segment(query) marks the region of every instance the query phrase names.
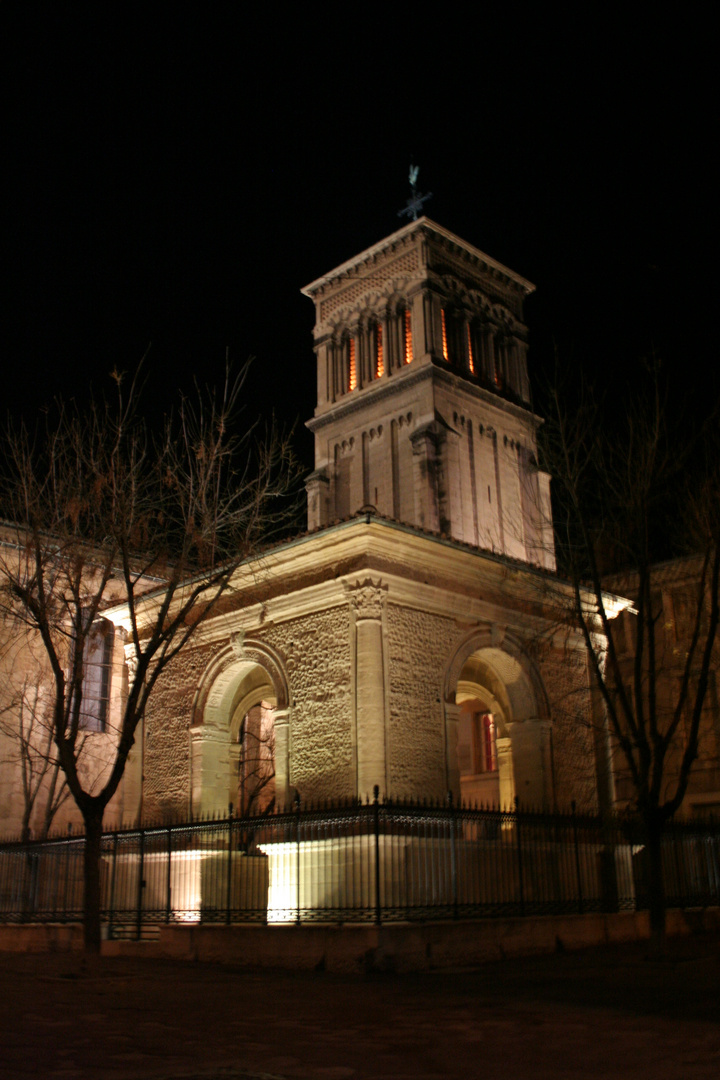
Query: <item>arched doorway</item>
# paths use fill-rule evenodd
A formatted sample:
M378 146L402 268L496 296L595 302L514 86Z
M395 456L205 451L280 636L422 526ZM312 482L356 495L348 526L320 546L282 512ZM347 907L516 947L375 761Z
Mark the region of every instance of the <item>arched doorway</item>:
M271 811L275 805L275 756L274 701L268 699L270 694L248 707L244 704L235 712L239 719L239 724L234 719L230 729L234 732L232 746L234 769L231 761L231 784L233 773L237 776L234 805L238 814L261 813Z
M278 658L268 647L259 643L237 638L209 664L201 680L196 699L191 736L192 803L193 813L226 813L230 804L237 813L261 813L286 804L288 795L289 741L288 733L289 709L287 680Z
M483 651L479 650L467 658L460 672L455 692L455 704L459 707L457 717L457 760L461 798L465 803L498 807L511 802L514 794L512 778L504 773L507 765L505 751L508 740L508 705L506 689L496 671L483 655ZM502 763L503 767L502 788L500 772L501 756L503 750Z
M469 637L457 652L448 670L445 691L447 772L448 789L464 801L473 804L511 808L517 796L523 805L541 808L551 805L553 796L551 729L544 690L534 666L513 639L506 636L501 639L490 631L477 631Z

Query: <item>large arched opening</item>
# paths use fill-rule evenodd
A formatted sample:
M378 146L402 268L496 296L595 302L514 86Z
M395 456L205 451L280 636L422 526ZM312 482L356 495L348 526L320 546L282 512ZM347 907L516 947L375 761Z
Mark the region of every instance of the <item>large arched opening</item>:
M288 795L289 741L288 735L289 699L287 680L278 657L264 644L235 637L229 646L216 656L205 671L197 693L191 730L192 806L194 814L226 813L231 805L236 813L261 813L286 804Z
M517 643L510 637L489 630L472 633L456 653L448 669L445 690L447 783L454 796L470 804L511 808L516 798L525 806L548 807L553 802L552 752L552 731L544 689L535 667Z

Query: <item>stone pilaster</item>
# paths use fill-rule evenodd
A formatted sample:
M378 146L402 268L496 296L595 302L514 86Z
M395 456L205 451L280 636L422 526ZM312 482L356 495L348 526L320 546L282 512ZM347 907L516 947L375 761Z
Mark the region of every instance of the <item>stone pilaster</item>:
M438 424L434 420L415 429L410 436L413 454L413 468L415 503L415 523L421 527L439 533L441 512L438 491L438 473L440 466L440 452L441 432Z
M378 784L382 796L387 790L385 692L383 614L387 587L368 579L346 588L354 615L355 653L355 713L357 793L360 798L372 794L374 785Z
M328 520L328 506L330 483L327 468L322 468L315 471L308 476L305 482L308 504L308 529L312 530L326 525Z
M522 807L540 810L548 808L552 801L550 723L536 718L530 718L526 720L507 724L512 745L512 763L516 794Z

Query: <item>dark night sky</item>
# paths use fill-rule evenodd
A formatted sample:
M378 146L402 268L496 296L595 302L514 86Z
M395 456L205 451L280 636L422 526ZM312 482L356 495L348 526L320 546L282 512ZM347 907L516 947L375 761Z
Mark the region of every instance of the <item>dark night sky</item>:
M237 360L256 355L248 405L252 413L275 405L283 418L307 420L314 406L311 303L299 294L300 287L400 227L410 158L420 165L420 188L434 192L428 215L536 283L538 291L528 305L534 374L547 371L556 339L565 362L600 370L623 391L632 387L632 363L642 352L655 347L684 386L715 359L715 298L716 86L710 24L674 22L651 5L599 6L537 5L445 5L425 15L406 5L295 5L283 16L279 7L228 3L30 3L0 6L4 90L5 286L0 346L7 407L31 412L52 395L81 396L90 381L102 389L113 366L131 370L150 344L148 366L152 399L170 402L177 387L221 376L226 345ZM310 438L301 432L300 451L310 464Z

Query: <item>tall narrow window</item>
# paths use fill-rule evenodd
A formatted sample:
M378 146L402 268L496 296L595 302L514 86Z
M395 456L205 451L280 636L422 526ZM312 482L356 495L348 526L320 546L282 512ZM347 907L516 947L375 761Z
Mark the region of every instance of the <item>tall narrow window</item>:
M474 375L475 373L474 359L471 329L469 323L467 327L468 361L469 371Z
M503 372L504 344L500 338L496 337L494 342L493 359L493 377L495 385L500 389L503 385Z
M353 391L357 386L356 350L354 337L348 338L348 390Z
M441 309L442 335L442 354L444 359L449 362L449 353L448 344L447 327L446 314L444 309Z
M82 697L79 720L80 727L88 731L105 731L108 720L114 634L114 625L107 619L98 619L91 627L86 637L83 662L83 674Z
M406 308L404 314L404 363L407 364L411 363L413 359L413 348L412 333L411 312L409 308Z
M383 348L382 325L378 323L375 327L375 378L381 378L384 374L384 361Z

